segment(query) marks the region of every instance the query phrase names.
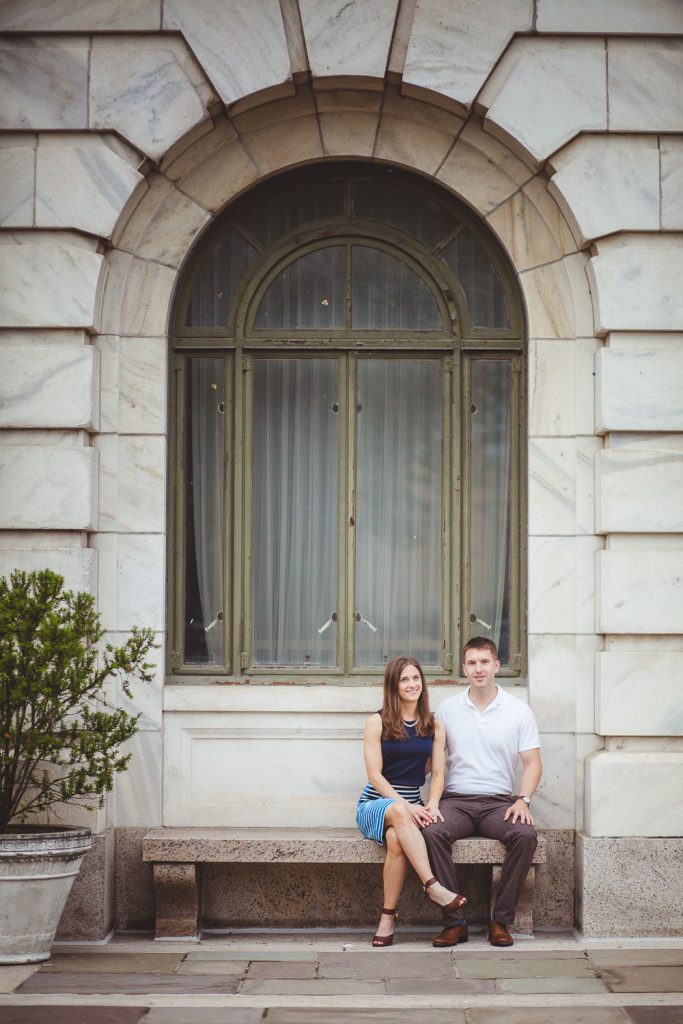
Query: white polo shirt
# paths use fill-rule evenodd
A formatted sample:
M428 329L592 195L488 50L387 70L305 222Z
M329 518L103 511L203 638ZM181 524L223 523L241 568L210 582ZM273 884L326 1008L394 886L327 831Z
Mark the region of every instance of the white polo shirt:
M467 795L492 794L513 795L515 786L515 772L519 752L540 747L538 728L532 712L526 704L497 685L497 696L483 711L479 711L469 697L469 690L447 699L440 704L435 714L444 724L447 746L445 792Z

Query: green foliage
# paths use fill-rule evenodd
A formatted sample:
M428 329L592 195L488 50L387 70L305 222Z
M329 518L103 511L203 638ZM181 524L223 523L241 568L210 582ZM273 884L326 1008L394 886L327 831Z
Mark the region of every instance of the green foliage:
M136 733L139 716L110 705L103 694L106 683L117 679L125 695L131 699L130 680L150 683L152 665L144 660L155 646L152 630L134 627L128 641L120 647L99 645L104 634L92 595L65 591L63 578L47 569L29 573L16 571L0 579L0 832L15 818L22 820L57 803L71 803L82 797L92 797L101 807L106 793L112 788L115 774L126 769L131 754L122 754L119 747Z

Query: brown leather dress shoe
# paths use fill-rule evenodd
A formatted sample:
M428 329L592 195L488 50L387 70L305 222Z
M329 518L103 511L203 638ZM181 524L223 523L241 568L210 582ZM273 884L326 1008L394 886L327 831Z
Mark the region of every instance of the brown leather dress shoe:
M443 929L438 935L433 938L432 943L433 947L451 947L468 941L468 928L467 924L459 924Z
M506 927L502 924L493 920L489 926L488 935L488 939L491 945L498 947L508 947L513 945L513 939Z

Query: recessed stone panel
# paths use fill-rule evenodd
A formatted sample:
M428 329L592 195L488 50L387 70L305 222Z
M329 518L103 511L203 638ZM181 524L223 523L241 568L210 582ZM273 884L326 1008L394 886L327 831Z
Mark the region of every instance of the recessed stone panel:
M612 242L601 242L597 255L590 259L588 270L591 281L596 320L596 332L603 333L613 330L636 331L640 330L667 331L679 330L683 319L683 290L680 285L683 275L683 243L676 237L652 235L648 239L637 236L621 236Z
M0 428L12 427L92 429L96 426L97 406L98 354L93 347L62 344L50 345L30 342L24 345L16 344L0 344Z
M598 553L598 566L599 576L597 609L598 613L597 632L624 634L683 634L683 539L680 547L669 549L605 550Z
M683 10L678 0L659 0L655 3L642 4L642 0L602 0L598 3L593 0L572 0L571 6L564 0L537 0L537 11L536 30L540 32L563 33L599 33L628 34L632 33L655 34L683 34Z
M0 246L0 326L15 327L94 327L96 319L95 304L96 292L103 260L101 255L73 245L8 244Z
M680 736L683 732L683 653L670 651L642 652L609 652L598 654L596 701L596 730L605 736Z
M596 430L601 431L683 431L683 351L653 348L649 349L622 350L610 348L601 349L597 354L596 367Z
M588 835L615 837L637 836L666 837L683 835L683 803L674 797L683 790L683 752L639 752L599 751L586 758L586 789L585 828Z
M0 445L0 492L4 496L0 508L0 528L11 529L85 530L94 528L96 513L97 491L97 452L91 448L70 448L24 445Z
M600 451L596 460L596 489L598 533L630 532L653 533L683 533L683 447L679 451L668 449L631 450L621 448Z
M29 572L45 569L50 569L64 578L66 588L75 591L85 591L94 595L96 591L97 565L96 553L93 549L79 548L35 548L31 549L25 548L0 548L0 576L8 577L13 570Z
M397 0L376 0L370 5L359 0L298 0L311 73L315 77L338 76L359 76L383 79L386 71L393 29L398 5Z

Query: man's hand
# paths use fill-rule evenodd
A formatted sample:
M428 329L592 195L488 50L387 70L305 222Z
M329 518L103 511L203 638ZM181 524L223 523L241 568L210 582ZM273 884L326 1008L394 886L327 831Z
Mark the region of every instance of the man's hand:
M424 809L429 815L429 820L428 824L444 820L437 803L428 802Z
M504 817L504 821L511 819L513 824L516 824L518 821L525 824L533 825L534 823L529 807L523 799L519 798L506 810Z
M431 811L426 807L421 805L409 803L408 805L411 816L414 822L419 828L423 828L432 823L433 819Z

